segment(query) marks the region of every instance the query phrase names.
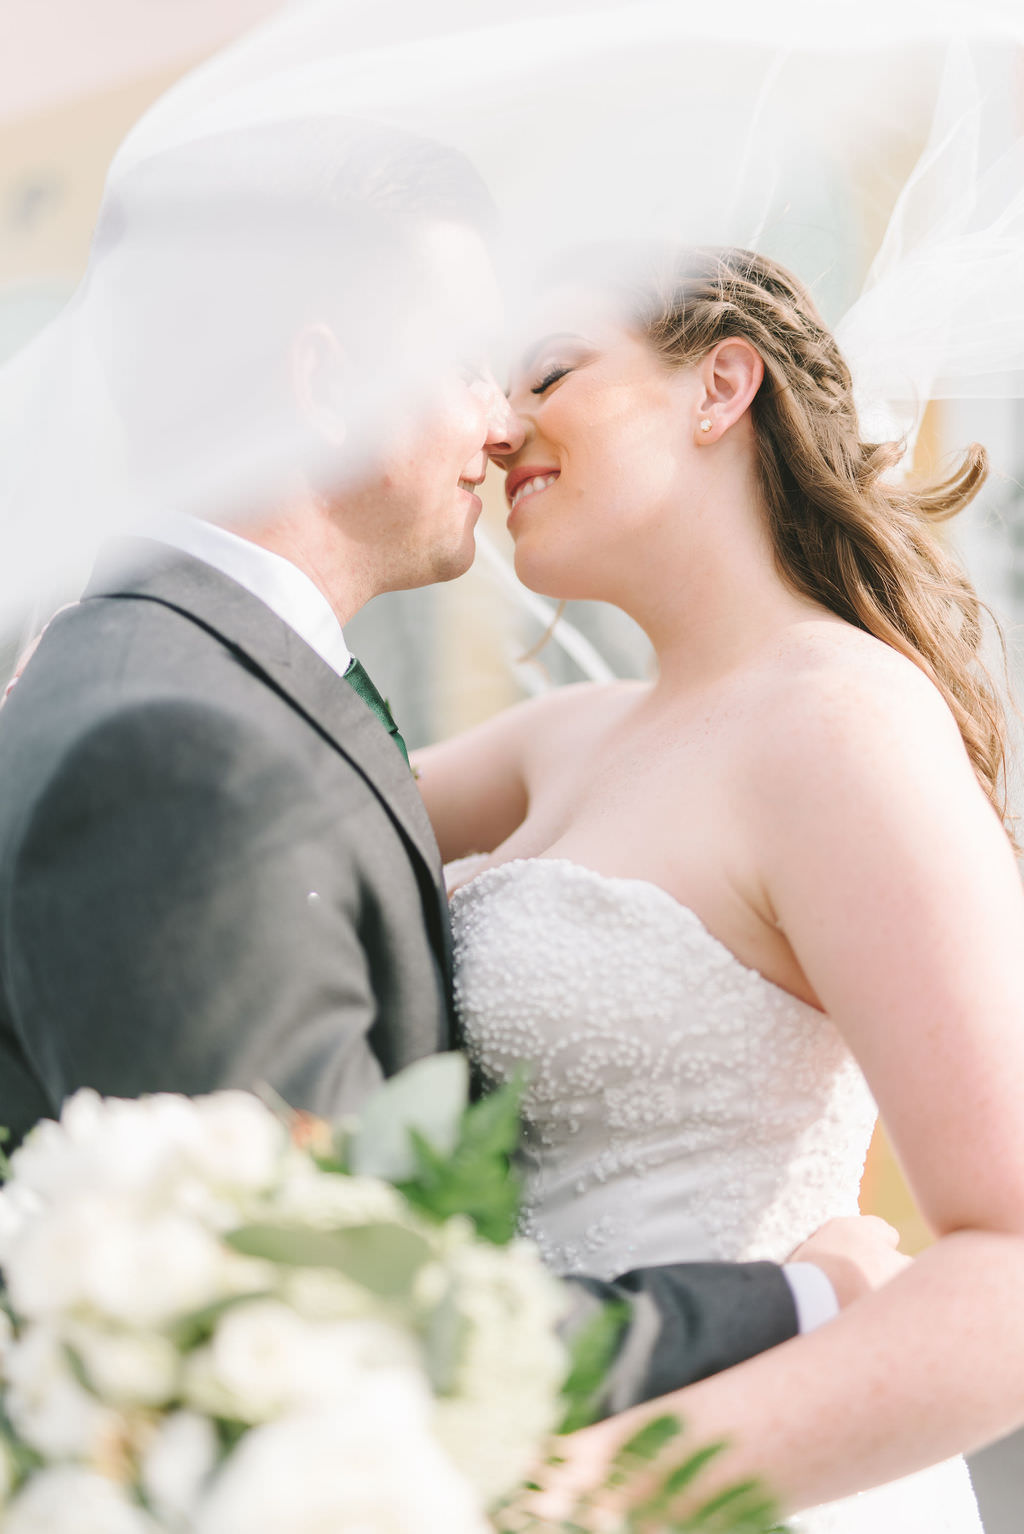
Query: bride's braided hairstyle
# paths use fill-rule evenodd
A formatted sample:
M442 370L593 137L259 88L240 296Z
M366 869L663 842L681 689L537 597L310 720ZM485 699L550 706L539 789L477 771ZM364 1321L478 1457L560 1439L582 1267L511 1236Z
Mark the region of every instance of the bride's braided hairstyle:
M901 442L869 443L861 440L848 367L804 287L779 264L746 249L710 248L687 251L647 282L635 319L654 349L671 366L694 364L722 340L741 337L751 343L764 361L765 377L751 408L759 446L763 494L778 567L793 587L910 658L936 684L952 711L978 777L1001 818L1006 821L1005 773L1006 729L1002 702L980 662L983 606L961 567L934 534L932 525L954 516L971 501L986 477L989 465L984 447L972 444L950 478L915 489L885 477L904 452Z

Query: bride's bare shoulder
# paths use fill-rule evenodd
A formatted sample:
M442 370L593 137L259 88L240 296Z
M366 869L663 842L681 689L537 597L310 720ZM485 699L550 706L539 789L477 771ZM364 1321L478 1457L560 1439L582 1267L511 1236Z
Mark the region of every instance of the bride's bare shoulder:
M846 623L823 620L794 625L765 657L752 678L751 708L757 714L764 767L776 762L786 773L803 779L844 766L888 775L890 771L903 772L916 761L933 769L943 759L965 764L966 754L953 714L938 687L915 662L873 636Z

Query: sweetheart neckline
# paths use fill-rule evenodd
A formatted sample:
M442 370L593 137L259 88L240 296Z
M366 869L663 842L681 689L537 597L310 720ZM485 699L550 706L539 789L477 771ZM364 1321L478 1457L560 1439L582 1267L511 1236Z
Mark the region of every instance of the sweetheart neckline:
M483 869L455 888L448 899L451 906L456 898L490 876L517 867L526 867L543 864L570 869L605 885L635 886L642 890L651 891L684 918L737 968L786 1000L813 1014L816 1019L832 1022L826 1012L774 982L757 969L745 963L720 939L713 934L693 908L681 902L654 881L635 876L605 874L571 858L537 856L511 858Z

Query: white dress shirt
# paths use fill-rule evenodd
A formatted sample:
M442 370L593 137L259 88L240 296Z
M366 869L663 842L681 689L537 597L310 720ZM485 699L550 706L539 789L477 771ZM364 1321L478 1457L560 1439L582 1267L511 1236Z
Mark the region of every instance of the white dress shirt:
M808 1261L784 1265L783 1270L793 1297L797 1315L798 1327L801 1334L811 1331L838 1315L840 1307L833 1285L823 1270Z
M158 539L215 567L258 598L289 626L341 676L352 662L339 620L322 592L308 576L285 558L220 527L182 515L161 523ZM808 1332L837 1314L839 1308L832 1285L822 1270L809 1263L787 1264L783 1270L793 1296L800 1333Z
M352 660L339 619L316 584L291 561L221 527L185 515L165 519L152 536L208 564L247 589L287 624L339 675L344 675Z

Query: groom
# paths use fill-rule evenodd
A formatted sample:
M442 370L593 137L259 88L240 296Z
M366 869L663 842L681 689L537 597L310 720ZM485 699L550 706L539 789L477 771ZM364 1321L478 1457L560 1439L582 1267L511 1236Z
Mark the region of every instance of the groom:
M342 625L377 593L453 578L469 567L487 454L515 450L519 430L495 381L482 369L436 381L429 413L385 418L371 457L352 452L348 425L359 403L350 381L407 371L408 315L395 322L390 307L415 290L458 326L457 304L486 305L493 281L485 251L486 195L465 166L446 153L395 134L364 141L343 126L320 123L217 139L164 158L134 196L131 179L101 220L93 259L116 258L142 303L115 318L108 365L141 483L156 486L182 444L171 428L174 358L190 354L186 383L210 414L192 413L188 451L200 457L221 430L215 404L230 392L217 364L258 330L262 358L279 351L280 399L313 450L301 474L281 479L246 518L228 508L219 525L182 516L109 551L80 602L54 619L0 717L0 1117L17 1139L82 1085L116 1095L268 1085L290 1104L331 1118L357 1108L382 1079L428 1053L451 1048L449 929L437 849L388 709L347 649ZM826 1285L817 1271L758 1265L687 1265L634 1273L614 1285L580 1281L576 1321L612 1292L629 1301L632 1318L603 1402L609 1411L719 1371L796 1333L795 1283ZM307 210L336 216L350 247L336 266L319 251L315 280L289 283L302 299L286 325L255 280L206 303L199 323L165 256L158 289L132 281L132 261L149 259L139 227L160 201L163 180L203 201L195 222L217 218L222 189L270 205L269 226ZM842 1276L849 1264L825 1242L820 1261ZM371 283L385 281L389 303L367 304ZM146 378L159 381L159 410L147 394Z

